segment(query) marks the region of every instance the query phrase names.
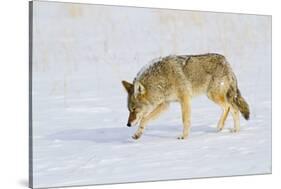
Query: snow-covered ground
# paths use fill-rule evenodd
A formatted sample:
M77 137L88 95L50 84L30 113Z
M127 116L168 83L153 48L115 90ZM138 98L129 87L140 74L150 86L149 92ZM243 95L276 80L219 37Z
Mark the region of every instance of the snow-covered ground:
M34 187L81 185L144 181L237 175L271 173L271 37L269 17L262 16L173 11L164 10L67 4L40 2L36 1L34 9L33 72L33 165ZM138 70L150 60L157 57L172 54L193 54L207 52L216 52L226 55L237 76L241 93L250 104L251 116L250 121L241 120L241 133L230 133L228 129L233 126L232 116L228 117L225 131L216 133L216 125L221 113L221 109L204 96L195 98L192 102L192 123L190 137L186 140L176 140L182 130L180 107L174 103L167 112L149 125L141 139L137 141L130 139L137 127L128 128L126 124L128 113L126 106L126 93L120 84L122 79L132 80Z

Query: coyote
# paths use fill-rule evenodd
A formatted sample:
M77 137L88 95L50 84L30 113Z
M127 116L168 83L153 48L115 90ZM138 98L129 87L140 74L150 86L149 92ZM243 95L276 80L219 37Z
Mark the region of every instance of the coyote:
M181 106L183 126L183 134L177 139L184 139L188 137L190 128L191 100L192 97L205 93L209 99L219 105L222 109L222 114L217 125L217 131L221 131L224 127L225 121L230 110L234 121L234 128L230 130L237 133L240 129L239 110L244 118L248 121L250 113L248 104L242 96L238 88L236 77L225 57L223 55L211 53L213 54L168 56L155 60L140 70L132 83L125 81L121 81L128 94L128 100L127 104L129 112L129 116L127 126L129 127L139 123L139 127L132 137L134 139L139 139L143 133L144 130L150 120L154 119L169 106L169 103L175 101L179 102Z

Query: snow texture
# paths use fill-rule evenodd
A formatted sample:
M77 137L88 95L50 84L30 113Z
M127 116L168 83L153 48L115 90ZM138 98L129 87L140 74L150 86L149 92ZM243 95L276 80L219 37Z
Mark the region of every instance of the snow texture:
M171 10L60 3L35 1L33 11L33 55L32 59L33 73L32 88L33 128L33 187L46 187L145 181L254 174L271 173L271 18L267 16L228 14L204 12ZM204 96L198 97L192 100L191 133L187 140L176 140L182 131L181 111L178 103L173 104L168 111L148 126L140 140L135 141L131 138L137 127L126 128L128 113L126 105L127 95L121 84L121 80L132 80L143 66L153 59L173 54L201 54L207 52L225 54L237 77L240 90L250 106L251 113L250 121L245 121L241 116L241 133L232 133L228 130L233 127L232 116L227 118L225 131L217 133L215 128L221 113L220 108Z

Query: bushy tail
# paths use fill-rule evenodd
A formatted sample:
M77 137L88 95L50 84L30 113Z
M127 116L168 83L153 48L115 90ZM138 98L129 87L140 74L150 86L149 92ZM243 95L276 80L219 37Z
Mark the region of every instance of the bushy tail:
M249 106L243 97L242 97L240 92L238 88L236 87L230 87L227 93L227 97L228 101L233 107L238 109L246 120L249 120L250 116L250 113Z

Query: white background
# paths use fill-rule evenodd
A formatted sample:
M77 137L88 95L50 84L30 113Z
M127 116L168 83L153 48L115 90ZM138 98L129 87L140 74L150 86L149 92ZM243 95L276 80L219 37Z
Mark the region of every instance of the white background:
M1 2L0 16L1 22L1 33L0 37L1 51L0 55L1 59L0 80L1 91L0 106L1 114L0 118L1 132L1 169L1 175L0 184L1 188L23 188L27 187L28 177L28 1L17 0L4 2ZM150 7L173 8L177 9L200 10L243 13L262 14L269 14L273 15L273 113L273 175L240 177L228 178L187 180L183 181L155 182L150 183L94 186L97 188L119 188L144 187L185 188L189 187L196 188L216 187L217 188L231 188L242 187L260 188L278 186L276 185L281 174L280 169L280 147L278 144L280 141L280 129L278 117L280 99L276 99L280 94L280 87L277 87L280 76L278 72L280 67L280 43L280 23L278 26L280 15L278 7L270 0L257 2L241 0L230 2L216 0L209 3L202 0L190 1L183 2L174 0L172 1L155 1L151 2L142 0L136 1L107 1L90 0L86 1L74 1L79 2L99 3L117 5L124 5Z

